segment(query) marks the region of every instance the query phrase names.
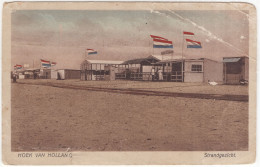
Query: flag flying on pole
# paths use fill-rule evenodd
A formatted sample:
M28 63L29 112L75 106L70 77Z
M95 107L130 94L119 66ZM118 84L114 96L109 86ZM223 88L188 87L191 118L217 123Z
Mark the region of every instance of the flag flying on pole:
M58 63L55 62L51 62L51 66L54 66Z
M150 34L151 38L156 39L164 40L168 41L168 39L158 36L151 35Z
M152 39L153 37L153 48L173 48L173 46L172 41L170 41L167 39L162 37L151 35L150 35Z
M98 52L93 49L87 49L88 55L97 54L97 53Z
M156 39L153 39L154 43L153 41L153 47L156 48L173 48L173 46L172 41L168 41Z
M51 63L52 62L41 59L41 65L43 68L47 68L51 67Z
M16 64L14 67L14 69L18 70L16 69L22 69L23 66L21 65Z
M202 42L194 41L195 40L186 39L187 44L187 48L202 48L201 43Z
M183 31L183 35L188 36L194 36L194 33L190 32L187 32Z

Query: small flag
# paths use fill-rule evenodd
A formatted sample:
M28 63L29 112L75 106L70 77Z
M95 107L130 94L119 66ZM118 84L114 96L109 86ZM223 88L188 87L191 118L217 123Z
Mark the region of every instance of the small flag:
M51 65L51 66L55 66L57 63L56 62L52 62Z
M184 30L183 35L188 36L194 36L194 33L190 32L185 32Z
M48 61L41 59L41 65L43 68L47 68L51 67L51 65L50 61Z
M14 67L14 69L22 69L23 66L21 65L16 64Z
M172 41L159 41L161 42L157 41L158 42L154 41L153 46L153 48L173 48Z
M158 36L151 35L150 34L151 38L155 39L168 41L168 39Z
M201 43L202 42L194 41L195 40L186 39L187 44L187 48L202 48Z
M152 39L153 37L153 48L173 48L173 46L172 41L168 41L168 39L158 36L150 35Z
M97 53L98 52L93 49L87 49L88 55L97 54Z

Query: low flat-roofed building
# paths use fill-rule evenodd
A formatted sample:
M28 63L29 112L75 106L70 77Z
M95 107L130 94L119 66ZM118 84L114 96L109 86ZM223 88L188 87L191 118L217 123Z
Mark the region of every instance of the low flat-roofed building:
M52 73L51 78L54 79L62 80L73 79L80 79L80 77L81 71L76 69L60 69L56 70L52 70L51 73L52 71L51 75Z
M119 68L120 66L124 66L126 65L120 65L124 62L122 61L104 60L86 60L82 62L80 66L81 72L80 76L81 80L115 80L115 74Z
M205 58L202 58L198 59L175 59L163 60L155 64L159 64L163 65L159 68L162 68L163 74L163 80L178 82L204 82L213 81L217 82L222 83L222 76L223 66L221 62L219 62Z

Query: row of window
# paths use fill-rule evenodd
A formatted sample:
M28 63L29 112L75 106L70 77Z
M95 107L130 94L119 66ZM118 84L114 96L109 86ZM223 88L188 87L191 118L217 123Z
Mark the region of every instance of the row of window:
M202 65L198 65L194 64L191 66L191 71L198 72L202 72ZM101 64L103 65L98 64L100 65L94 64L96 65L92 65L92 71L93 70L104 70L104 66L106 65ZM85 64L82 69L88 69L91 67L89 64L89 68L85 68ZM129 66L132 67L137 67L135 66ZM115 66L118 67L118 65Z

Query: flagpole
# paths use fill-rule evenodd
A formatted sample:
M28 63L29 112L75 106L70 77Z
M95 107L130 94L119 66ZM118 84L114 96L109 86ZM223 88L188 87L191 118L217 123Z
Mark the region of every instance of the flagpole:
M149 47L151 47L151 44L149 39ZM149 54L151 50L152 49L149 49ZM152 54L152 53L151 52L151 54Z
M173 56L174 48L172 48L173 52L172 53L172 59L173 61ZM173 44L172 43L172 45L173 45Z
M172 61L173 59L173 54L174 50L173 49L172 56Z
M162 55L162 59L163 61L163 56L165 55Z
M182 47L182 62L181 67L182 79L182 83L183 81L183 52L184 38L184 34L183 34Z
M63 55L62 54L62 26L63 25L59 24L59 53L60 55L59 56Z
M153 48L153 56L154 54L154 46ZM152 43L152 45L153 45L153 44Z

